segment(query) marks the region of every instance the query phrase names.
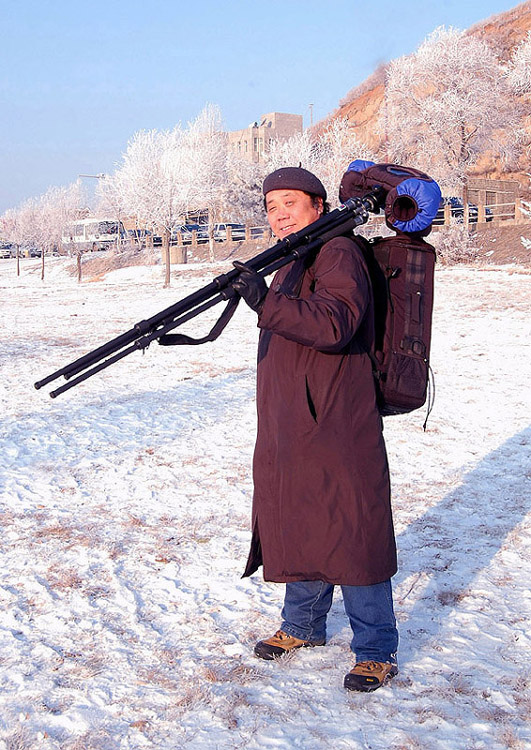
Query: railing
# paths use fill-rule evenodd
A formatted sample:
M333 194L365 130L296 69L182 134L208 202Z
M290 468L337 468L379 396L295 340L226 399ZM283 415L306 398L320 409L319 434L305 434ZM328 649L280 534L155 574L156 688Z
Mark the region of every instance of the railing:
M461 203L452 205L448 204L440 208L432 224L435 229L455 223L475 226L484 224L505 225L511 225L531 222L531 218L523 212L520 198L516 201L493 204L482 204L468 203L466 207ZM381 215L371 216L368 225L377 226L385 223L385 217Z
M447 204L441 207L433 223L434 227L451 225L451 223L480 224L492 222L497 223L512 224L530 222L522 210L521 199L504 203L486 204L468 203L466 207L459 201L453 204ZM256 226L242 225L241 228L234 229L228 225L223 236L214 238L216 242L237 242L253 240L272 240L272 234L269 226ZM210 242L205 228L198 231L194 230L185 234L178 232L171 238L171 245L197 246ZM370 223L378 223L385 220L381 214L380 216L371 216Z
M215 234L213 238L214 242L239 242L252 240L271 239L271 229L267 226L256 226L242 225L241 230L240 228L234 229L229 225L221 234ZM209 239L206 226L204 230L194 230L185 233L178 231L171 237L170 245L183 245L187 246L191 245L195 246L209 243Z
M531 220L523 212L520 199L506 203L486 204L469 203L465 206L459 199L440 208L433 224L435 230L454 223L459 223L473 227L490 224L497 225L509 225L529 222ZM178 256L185 262L188 255L197 259L208 253L209 240L206 230L192 231L185 234L178 232L171 239L171 254L172 262L178 262ZM268 226L255 226L244 225L234 230L229 225L226 229L226 235L215 238L215 245L221 250L228 242L230 247L237 247L236 243L252 241L270 244L274 239ZM376 231L385 221L385 216L381 214L376 216L372 215L366 227L369 233Z
M524 223L528 220L522 210L521 202L518 198L516 201L509 201L504 203L486 204L467 203L466 206L460 202L449 203L440 209L433 223L434 227L445 226L455 222L467 225L472 224L485 224L491 222L495 223L512 224Z
M254 248L253 253L262 246L264 250L274 242L269 226L258 226L243 225L234 229L230 226L213 237L212 248L206 229L194 230L185 233L177 232L172 238L170 245L170 263L186 263L191 260L198 261L218 259L219 260L228 258L239 248L241 243L250 243L249 248Z

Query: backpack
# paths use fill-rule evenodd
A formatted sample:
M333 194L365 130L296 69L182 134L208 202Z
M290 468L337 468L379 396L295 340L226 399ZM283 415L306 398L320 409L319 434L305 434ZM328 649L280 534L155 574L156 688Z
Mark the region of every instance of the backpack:
M376 384L378 406L382 416L407 413L423 406L428 394L430 373L429 360L430 352L435 258L435 249L422 238L404 234L388 237L365 238L359 234L354 237L362 247L371 282L374 301L375 329L374 350L370 352ZM428 414L432 407L429 403Z
M370 353L373 364L379 410L382 416L407 413L424 406L430 390L430 353L435 261L436 257L435 248L422 238L431 230L431 223L439 207L440 191L436 183L424 173L395 165L375 165L371 162L352 162L343 178L340 189L340 199L359 197L376 185L383 185L388 192L385 208L386 224L396 232L396 236L368 238L356 233L355 238L362 249L368 269L374 297L375 331L374 349ZM432 406L433 391L430 395L424 429Z

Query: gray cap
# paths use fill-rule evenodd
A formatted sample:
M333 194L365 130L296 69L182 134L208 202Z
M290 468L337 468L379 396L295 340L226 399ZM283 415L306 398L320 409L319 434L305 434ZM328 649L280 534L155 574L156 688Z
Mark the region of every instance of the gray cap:
M321 196L325 202L327 196L325 188L321 181L312 173L301 167L284 167L273 172L266 177L263 184L263 191L264 197L269 192L273 190L285 189L290 190L299 190L314 195Z

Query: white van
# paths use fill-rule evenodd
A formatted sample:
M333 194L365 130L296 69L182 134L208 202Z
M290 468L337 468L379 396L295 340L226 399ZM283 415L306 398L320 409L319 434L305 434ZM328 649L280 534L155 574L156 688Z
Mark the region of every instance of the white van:
M126 232L122 223L115 220L90 218L79 220L65 227L62 234L62 243L64 247L82 250L103 250L107 249L114 243L126 236Z

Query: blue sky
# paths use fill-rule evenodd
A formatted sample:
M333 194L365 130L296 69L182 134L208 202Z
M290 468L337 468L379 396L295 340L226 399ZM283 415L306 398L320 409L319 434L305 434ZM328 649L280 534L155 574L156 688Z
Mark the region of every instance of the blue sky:
M227 131L243 128L263 113L277 111L303 114L305 126L309 124L311 103L314 123L335 109L347 92L370 74L379 63L413 51L432 30L440 25L462 28L518 5L508 0L427 0L399 3L394 0L365 1L267 0L258 2L238 0L185 2L170 0L3 0L0 45L0 213L29 197L43 193L49 186L70 184L82 173L112 172L133 133L142 129L163 129L192 120L208 101L220 105Z

